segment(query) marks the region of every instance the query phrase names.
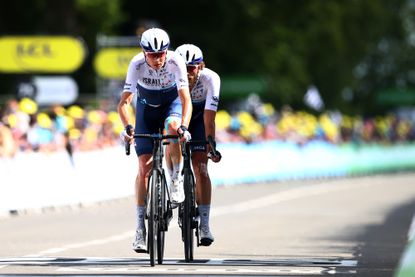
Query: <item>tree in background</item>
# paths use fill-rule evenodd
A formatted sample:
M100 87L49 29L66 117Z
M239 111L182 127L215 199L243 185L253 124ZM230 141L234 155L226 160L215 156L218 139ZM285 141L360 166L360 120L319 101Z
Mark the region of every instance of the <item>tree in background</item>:
M116 34L117 28L123 19L121 9L120 0L38 0L25 1L25 0L4 1L0 10L0 36L11 35L69 35L83 38L88 49L88 54L86 60L81 68L72 74L79 86L81 93L91 93L95 91L95 72L93 71L92 62L95 49L95 42L97 33ZM16 85L19 81L27 76L22 74L14 75L0 74L0 91L4 94L14 95Z
M379 106L374 100L380 88L413 88L415 75L410 67L414 64L413 35L414 25L413 14L415 9L411 0L383 0L371 1L349 0L298 0L294 1L276 0L272 1L260 0L219 0L203 1L191 0L171 1L159 0L156 7L152 1L104 0L15 0L3 3L0 12L0 35L21 34L69 34L83 37L89 48L89 55L85 64L74 75L83 94L95 91L95 77L91 61L95 53L95 39L97 34L114 35L134 35L142 22L155 22L168 31L171 37L173 47L190 42L199 45L204 51L208 64L223 76L233 75L264 76L269 83L269 87L264 97L278 107L288 103L295 108L304 108L303 97L309 85L316 85L328 109L336 108L349 113L383 112L386 107ZM0 74L0 90L11 92L11 82L16 76Z

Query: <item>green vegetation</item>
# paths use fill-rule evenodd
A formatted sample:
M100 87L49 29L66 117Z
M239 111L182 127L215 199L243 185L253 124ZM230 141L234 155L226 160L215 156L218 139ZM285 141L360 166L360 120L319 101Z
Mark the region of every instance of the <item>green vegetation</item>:
M96 34L127 36L135 36L140 27L147 27L154 23L167 30L170 35L173 48L183 43L193 43L199 45L205 53L207 66L215 70L225 79L230 79L234 76L257 76L266 81L265 92L261 84L261 97L279 107L287 103L295 108L304 108L303 95L311 83L318 88L328 109L339 109L344 112L373 114L385 112L397 105L405 105L399 101L389 101L387 106L380 103L378 94L387 89L391 95L396 91L414 91L415 75L413 68L415 61L414 41L415 21L415 6L411 0L346 0L297 0L293 1L277 0L213 0L209 1L193 0L170 1L84 0L15 0L3 3L0 12L0 35L68 34L82 37L88 46L89 54L85 64L73 76L79 85L81 93L92 93L96 91L92 60L96 51ZM0 74L0 90L2 95L14 93L14 84L24 76ZM223 90L224 100L233 99L233 92ZM380 97L380 99L394 99L394 95ZM244 97L245 93L241 92L234 97ZM224 83L224 88L234 86Z

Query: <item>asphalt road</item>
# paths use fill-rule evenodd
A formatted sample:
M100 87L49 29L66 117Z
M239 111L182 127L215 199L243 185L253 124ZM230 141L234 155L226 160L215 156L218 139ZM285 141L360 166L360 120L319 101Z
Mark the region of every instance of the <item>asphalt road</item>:
M211 228L216 239L212 246L195 248L195 262L187 265L183 260L183 248L175 215L166 238L166 258L163 265L149 266L148 254L135 254L131 249L135 223L135 210L132 198L119 199L87 206L59 207L0 219L0 276L79 276L199 275L256 276L266 275L279 276L371 276L376 277L393 276L406 243L408 229L415 211L415 173L403 173L350 178L284 182L217 187L213 191L214 198L211 216Z

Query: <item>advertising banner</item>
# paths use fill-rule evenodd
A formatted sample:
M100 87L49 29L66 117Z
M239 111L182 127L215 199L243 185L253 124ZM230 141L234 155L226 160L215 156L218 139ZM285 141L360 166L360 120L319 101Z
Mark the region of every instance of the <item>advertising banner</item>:
M95 57L94 64L95 70L101 78L112 79L117 79L121 80L125 78L127 72L128 66L132 58L140 52L141 52L141 49L137 47L124 47L120 48L104 48L98 52Z
M78 69L82 64L86 55L86 51L84 43L80 39L64 36L5 36L0 38L0 73L70 73Z

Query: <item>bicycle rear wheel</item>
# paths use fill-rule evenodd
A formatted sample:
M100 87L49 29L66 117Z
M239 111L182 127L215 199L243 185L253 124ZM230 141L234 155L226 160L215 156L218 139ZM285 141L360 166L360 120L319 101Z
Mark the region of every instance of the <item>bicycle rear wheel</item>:
M149 183L148 191L149 193L147 210L148 208L148 250L150 258L150 262L151 266L155 266L155 259L157 251L157 238L158 232L157 219L156 221L157 215L157 205L159 196L157 190L157 183L159 179L159 173L157 170L153 170L151 177L149 179Z
M192 174L189 169L184 169L184 185L185 199L183 203L182 228L182 236L184 243L185 262L189 262L193 260L194 242L194 235L193 228L194 230L195 212L194 185L194 179Z

